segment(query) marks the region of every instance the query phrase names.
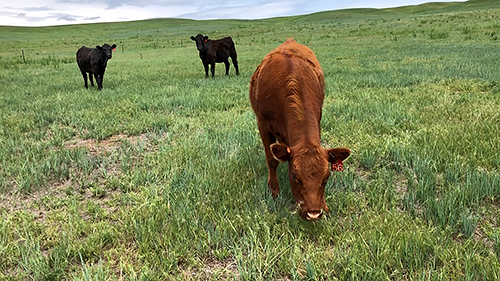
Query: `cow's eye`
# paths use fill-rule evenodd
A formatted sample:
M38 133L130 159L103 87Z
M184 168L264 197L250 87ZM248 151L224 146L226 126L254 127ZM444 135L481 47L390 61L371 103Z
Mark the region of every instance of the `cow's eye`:
M294 182L298 184L302 184L301 180L299 179L294 175L293 178Z

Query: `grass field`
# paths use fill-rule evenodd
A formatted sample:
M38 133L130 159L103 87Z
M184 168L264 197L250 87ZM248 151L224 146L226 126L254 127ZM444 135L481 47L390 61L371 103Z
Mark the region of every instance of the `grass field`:
M361 9L326 12L302 16L245 21L239 20L198 21L177 19L33 28L21 27L0 27L0 266L0 280L498 280L500 276L500 70L500 6L493 0L473 0L461 3L437 3L383 10ZM326 93L322 124L322 140L324 147L347 146L353 155L344 163L345 172L333 174L324 192L331 214L314 224L303 220L295 212L285 164L278 168L282 194L274 201L266 187L267 175L264 152L247 95L250 77L266 54L290 37L315 51L325 73ZM215 77L207 80L194 43L188 38L201 32L212 38L231 36L236 44L241 75L236 76L232 65L229 76L224 76L223 64L217 64ZM104 77L103 90L85 89L74 55L81 44L92 47L106 43L118 45Z

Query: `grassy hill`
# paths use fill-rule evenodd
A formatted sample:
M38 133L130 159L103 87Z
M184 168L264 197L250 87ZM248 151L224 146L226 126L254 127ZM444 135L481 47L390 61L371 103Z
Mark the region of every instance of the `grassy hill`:
M496 280L500 274L500 230L499 225L500 167L500 88L499 7L494 0L455 3L435 3L388 9L354 9L259 20L214 20L158 19L142 21L47 27L0 27L0 257L0 280ZM310 47L316 54L325 74L326 92L322 123L322 143L325 147L348 146L353 152L342 173L333 173L324 194L331 213L319 222L304 222L296 213L285 164L279 167L280 196L274 201L266 187L267 171L263 149L248 98L249 79L265 55L290 37ZM241 75L223 76L223 65L217 64L215 78L206 79L194 42L188 37L200 33L216 38L230 35L236 43ZM106 43L119 45L107 67L102 90L85 89L74 57L78 47L101 45Z

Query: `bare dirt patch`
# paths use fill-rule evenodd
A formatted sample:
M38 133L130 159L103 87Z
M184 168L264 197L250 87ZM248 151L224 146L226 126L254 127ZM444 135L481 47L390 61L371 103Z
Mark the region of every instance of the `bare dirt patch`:
M44 197L52 195L59 196L62 191L70 182L50 188L41 188L28 194L12 192L1 195L0 205L0 209L4 209L8 212L14 212L22 210L27 210L31 209L31 213L35 216L35 219L43 219L48 211L41 208L32 209L33 205L38 205L36 203L41 201Z
M99 165L95 166L91 172L84 172L74 167L70 167L70 178L62 182L53 182L33 190L29 193L19 192L15 187L11 191L0 195L0 211L5 211L9 213L25 210L34 215L35 219L43 222L51 208L41 203L44 199L51 198L64 198L76 192L82 201L93 201L99 204L103 208L112 211L106 202L114 195L121 190L111 190L107 186L107 182L110 178L119 179L121 175L120 163L125 160L120 158L120 149L125 147L134 148L140 146L142 152L155 150L156 146L151 144L151 139L145 134L133 136L128 136L124 134L118 134L103 140L87 139L73 139L65 142L63 147L70 150L83 148L88 150L88 155L92 158L104 160ZM142 156L137 152L133 150L132 155L127 161L133 161L129 164L135 165L142 160Z
M123 142L127 141L132 145L136 145L140 143L148 144L148 138L145 133L140 135L134 136L128 136L124 134L118 134L106 139L100 141L93 139L77 139L66 141L63 146L67 149L85 148L89 149L90 154L95 156L100 155L118 150L121 146Z
M221 260L208 260L204 261L203 266L199 268L195 268L183 271L183 275L186 280L211 280L215 278L217 280L241 280L239 272L236 263L231 259Z

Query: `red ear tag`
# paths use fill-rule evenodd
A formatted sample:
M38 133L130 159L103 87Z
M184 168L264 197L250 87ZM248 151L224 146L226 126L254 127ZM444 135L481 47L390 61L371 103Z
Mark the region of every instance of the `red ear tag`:
M207 43L207 39L205 39L204 42Z
M113 48L112 51L115 51L116 49L117 48Z
M290 153L291 153L291 151L289 147L287 147L287 152Z
M343 162L339 160L335 161L337 162L331 164L331 170L337 172L342 172L343 170Z

